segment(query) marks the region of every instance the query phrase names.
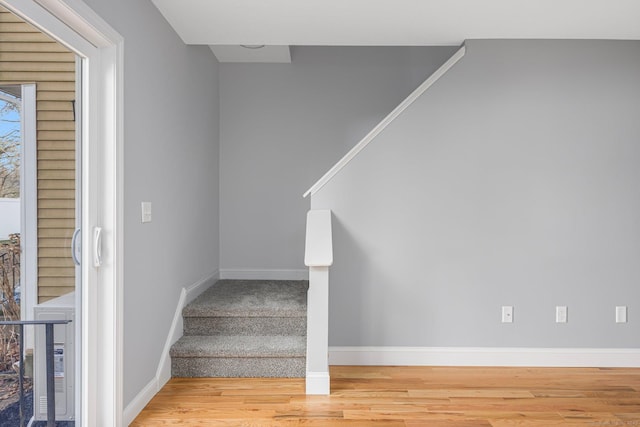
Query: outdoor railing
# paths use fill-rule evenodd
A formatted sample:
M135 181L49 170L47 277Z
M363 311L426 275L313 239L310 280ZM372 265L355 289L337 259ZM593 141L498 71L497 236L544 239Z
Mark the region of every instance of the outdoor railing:
M15 320L13 321L0 321L0 326L18 326L19 330L19 373L19 407L20 427L25 427L24 388L24 341L23 335L25 325L45 325L45 357L46 367L47 427L55 427L55 394L54 361L54 325L61 324L68 324L72 320L49 320L21 321Z
M20 285L20 260L19 239L16 243L13 240L11 244L4 244L0 249L0 297L4 303L9 299L16 298L19 300L19 293L17 292Z

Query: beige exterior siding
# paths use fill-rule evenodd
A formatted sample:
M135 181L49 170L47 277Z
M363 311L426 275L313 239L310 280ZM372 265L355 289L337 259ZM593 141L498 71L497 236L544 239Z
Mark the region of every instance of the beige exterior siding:
M42 302L72 291L75 286L75 272L69 249L75 223L75 127L72 102L75 98L75 54L0 6L0 84L36 83L38 191L38 301Z

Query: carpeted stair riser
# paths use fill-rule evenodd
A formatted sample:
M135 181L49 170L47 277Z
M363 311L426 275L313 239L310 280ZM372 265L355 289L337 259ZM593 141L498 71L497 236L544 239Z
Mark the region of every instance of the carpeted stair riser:
M257 358L172 358L172 376L177 377L210 377L233 378L299 378L305 376L306 362L306 357L294 358L270 358L261 357Z
M183 309L184 336L171 347L172 375L176 377L304 377L306 368L306 296L308 281L265 281L221 280Z
M184 336L203 335L287 335L302 336L306 335L306 317L184 317Z
M305 348L306 338L302 336L190 336L182 338L171 350L173 376L190 377L300 377L305 375Z

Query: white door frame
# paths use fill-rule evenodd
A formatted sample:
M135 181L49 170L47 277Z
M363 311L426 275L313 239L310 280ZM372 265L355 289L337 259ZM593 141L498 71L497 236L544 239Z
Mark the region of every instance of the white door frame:
M21 195L21 261L20 265L21 271L21 320L33 320L34 314L34 308L37 303L37 185L36 108L36 89L35 84L21 84L22 101L21 122ZM34 349L34 330L27 327L24 332L25 338L25 348Z
M123 38L81 0L0 0L3 5L52 36L82 57L83 80L82 85L82 96L85 101L82 111L82 182L82 257L83 261L81 303L81 378L82 400L77 420L81 426L121 426L123 411L123 329L122 298L123 284L123 149ZM102 227L102 265L94 267L94 232L95 227Z

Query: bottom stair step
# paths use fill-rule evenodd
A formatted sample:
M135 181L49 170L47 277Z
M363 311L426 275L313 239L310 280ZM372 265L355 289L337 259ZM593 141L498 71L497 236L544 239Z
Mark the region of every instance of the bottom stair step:
M306 366L306 338L302 336L184 336L171 348L172 368L172 375L178 377L304 377Z
M306 366L305 358L172 358L172 376L177 377L206 377L229 378L304 378Z
M184 336L171 348L171 357L305 357L306 337L302 336L253 336L237 335L229 336L220 335L216 336Z

